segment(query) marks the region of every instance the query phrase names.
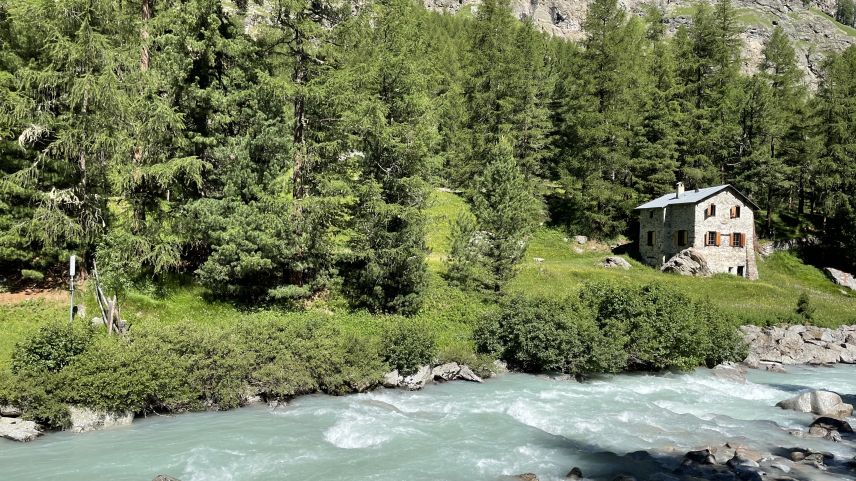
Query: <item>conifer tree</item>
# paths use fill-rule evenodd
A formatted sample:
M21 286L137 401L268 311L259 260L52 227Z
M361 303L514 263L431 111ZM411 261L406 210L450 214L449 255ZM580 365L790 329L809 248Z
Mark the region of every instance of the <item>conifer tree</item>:
M422 39L423 25L410 0L379 0L372 8L363 12L360 28L364 35L353 48L354 54L348 61L356 85L350 107L341 122L354 142L361 177L354 189L357 198L353 218L353 233L349 243L353 256L345 275L345 289L355 303L375 311L413 313L419 308L426 279L426 258L424 206L429 191L423 177L438 140L436 121L428 92L430 78L425 61L428 49Z
M538 202L532 194L531 185L527 182L514 158L510 142L502 137L492 151L490 161L481 177L477 180L472 209L480 231L484 237L484 255L488 277L485 287L490 290L498 291L515 275L515 268L525 252L528 237L540 214Z

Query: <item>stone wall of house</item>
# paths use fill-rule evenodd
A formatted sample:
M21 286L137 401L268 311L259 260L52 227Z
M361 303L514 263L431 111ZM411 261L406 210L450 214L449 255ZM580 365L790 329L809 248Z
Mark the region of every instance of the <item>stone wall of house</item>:
M647 209L640 212L640 255L647 264L656 267L660 267L670 258L682 250L692 246L694 242L694 233L692 227L695 222L695 214L694 205L690 204L669 205L665 208ZM677 234L679 230L687 230L687 242L685 246L678 245L678 238ZM654 246L648 246L647 242L648 232L655 232Z
M753 279L757 279L757 269L755 264L754 249L755 236L753 211L731 192L727 190L695 205L695 221L694 225L695 235L692 246L702 252L707 260L712 272L737 274L739 266L743 268L744 276ZM711 231L720 232L721 242L720 246L705 246L706 233ZM732 233L741 233L745 236L744 247L732 247ZM740 206L740 218L731 219L729 210L734 206ZM706 211L712 203L716 206L716 213L712 216L706 216Z

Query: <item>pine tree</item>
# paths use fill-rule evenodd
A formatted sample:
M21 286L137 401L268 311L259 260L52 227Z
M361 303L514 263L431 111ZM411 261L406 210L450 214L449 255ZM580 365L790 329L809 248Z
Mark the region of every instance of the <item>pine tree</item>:
M369 10L363 12L363 37L354 48L354 56L348 60L356 86L350 107L343 116L342 123L352 139L359 159L360 180L355 187L357 198L353 217L354 227L350 242L353 259L345 274L345 289L356 305L368 307L374 311L412 313L419 308L426 279L425 215L423 211L428 191L423 176L433 154L438 137L436 121L428 93L430 79L425 61L428 49L422 40L422 24L410 0L380 0Z
M488 282L484 287L497 292L515 275L515 267L525 253L527 237L539 216L538 201L533 197L531 186L525 179L514 158L511 145L507 139L501 138L493 150L490 161L483 174L477 181L473 201L473 214L477 220L479 231L484 235L486 270L489 274Z
M850 26L856 26L856 3L852 0L838 0L836 6L835 19L842 24Z

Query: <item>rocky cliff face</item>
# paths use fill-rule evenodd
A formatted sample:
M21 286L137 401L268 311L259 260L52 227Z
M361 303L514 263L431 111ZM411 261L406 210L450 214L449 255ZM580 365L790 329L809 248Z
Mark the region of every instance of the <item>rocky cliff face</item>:
M797 51L798 60L810 85L816 85L822 60L827 52L843 50L856 42L856 29L849 28L835 22L830 15L834 13L836 0L809 0L804 5L803 0L734 0L738 21L742 27L743 55L743 68L745 72L754 72L760 62L764 43L770 36L775 26L779 25L787 32ZM590 0L512 0L514 12L519 18L531 17L541 29L554 35L571 39L581 39L584 35L582 25ZM674 33L680 25L690 23L694 0L666 0L664 7L667 14L669 32ZM464 9L476 9L480 0L424 0L428 8L455 14ZM629 13L640 15L647 0L618 0Z

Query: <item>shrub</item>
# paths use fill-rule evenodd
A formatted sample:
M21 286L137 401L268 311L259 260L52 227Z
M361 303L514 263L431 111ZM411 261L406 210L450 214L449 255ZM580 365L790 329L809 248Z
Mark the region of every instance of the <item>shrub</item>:
M381 354L383 359L391 368L396 369L403 375L411 374L421 366L432 362L436 353L436 338L427 326L409 319L399 318L394 318L387 326L381 337Z
M44 274L38 271L34 270L26 269L21 269L21 277L26 280L32 280L30 281L40 282L44 280Z
M628 370L659 370L669 368L688 369L733 357L739 350L739 338L734 326L709 304L695 302L673 289L660 286L628 287L605 284L593 284L585 287L579 297L594 313L598 325L608 336L625 339L624 351L628 354Z
M796 308L796 313L805 324L811 324L814 319L815 307L811 303L810 298L807 293L803 292L799 296Z
M22 371L15 375L10 372L0 372L0 404L10 404L21 408L25 419L32 420L49 429L64 429L70 426L70 415L67 405L58 401L53 393L57 383L56 374L43 371L41 372Z
M498 308L487 315L475 330L474 339L480 352L499 356L513 368L531 372L544 371L560 371L573 374L592 372L615 372L623 366L623 354L614 341L602 335L594 321L590 312L574 299L528 298L519 295L503 300Z
M487 377L492 374L494 367L494 361L495 357L485 354L476 353L470 345L454 344L444 348L438 355L438 363L448 363L453 362L470 367L475 373L481 377Z
M33 334L17 344L12 355L11 365L13 372L26 371L40 371L57 372L70 363L72 359L82 353L92 341L94 332L89 326L76 323L71 325L67 322L57 321L46 324Z
M64 401L99 409L140 413L160 411L182 411L198 407L198 394L192 390L186 365L182 360L182 356L172 352L169 345L153 336L129 341L114 337L104 337L95 342L82 354L78 356L62 373L64 383L61 396Z

